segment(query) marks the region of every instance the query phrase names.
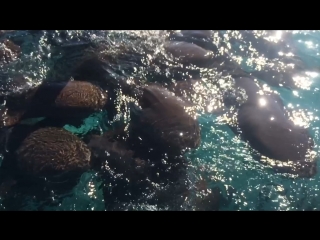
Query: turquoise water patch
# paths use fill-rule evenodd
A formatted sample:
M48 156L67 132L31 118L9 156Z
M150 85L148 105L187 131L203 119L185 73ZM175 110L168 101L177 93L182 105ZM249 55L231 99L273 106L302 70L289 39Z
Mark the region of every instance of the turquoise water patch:
M107 112L106 111L102 111L102 112L95 113L91 115L87 118L83 120L83 124L81 126L77 127L74 126L69 124L65 125L64 128L65 129L68 131L69 131L78 136L84 136L93 130L98 130L102 133L107 131L108 129L108 127L106 123L107 116Z

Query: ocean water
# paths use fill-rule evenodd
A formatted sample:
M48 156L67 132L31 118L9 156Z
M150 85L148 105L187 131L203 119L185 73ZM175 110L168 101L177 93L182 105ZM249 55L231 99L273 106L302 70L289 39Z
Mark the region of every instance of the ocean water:
M230 199L227 205L221 206L220 210L275 210L279 211L298 210L320 210L319 184L320 180L320 168L316 177L305 179L292 177L285 174L277 174L269 167L264 165L253 159L250 153L250 147L231 131L225 123L222 115L216 114L202 114L199 119L201 126L202 142L200 147L187 156L194 165L202 168L206 175L212 180L211 185L219 187L226 199ZM295 90L269 86L271 90L278 92L289 110L295 122L309 127L310 132L316 145L314 151L319 154L320 102L320 77L315 70L307 70L308 78L303 80L305 86ZM18 71L30 77L30 84L40 82L49 75L54 77L58 71L55 63L62 60L62 56L52 45L48 44L48 37L40 34L32 37L22 31L11 38L19 38L22 43L23 55L15 66L1 69L7 73ZM99 184L97 172L89 172L83 174L78 184L69 195L65 196L62 201L46 206L27 197L19 210L36 210L40 204L42 210L64 210L83 211L104 210L103 196ZM295 50L293 54L300 57L309 69L320 69L320 31L300 31L293 32L283 40ZM248 71L252 70L258 62L263 62L265 58L263 49L259 52L253 46L244 50L243 46L251 46L250 42L233 43L232 39L241 39L241 31L221 31L221 35L225 37L216 41L227 43L229 53L241 63L242 68ZM118 31L111 37L98 33L88 31L87 36L97 38L106 39L115 46L113 50L117 49L119 43L130 45L136 44L135 35L144 36L151 41L142 43L154 47L158 42L160 31ZM64 128L81 137L91 130L96 129L102 132L106 131L109 127L104 120L107 113L103 112L94 114L84 120L82 126L78 127L68 125ZM68 31L71 40L73 36L85 35L82 31ZM142 51L141 45L136 47L137 51ZM149 206L148 210L157 210ZM276 37L281 38L277 32Z

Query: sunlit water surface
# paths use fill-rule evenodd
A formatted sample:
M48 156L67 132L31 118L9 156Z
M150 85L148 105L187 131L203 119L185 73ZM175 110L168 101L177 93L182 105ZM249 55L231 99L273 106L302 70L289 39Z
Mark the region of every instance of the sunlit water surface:
M253 159L250 153L250 148L225 125L227 119L223 115L209 114L200 114L200 121L202 129L202 143L199 149L190 153L188 156L194 165L201 167L212 180L213 184L218 184L224 195L231 194L231 203L221 208L221 210L308 210L315 209L320 210L319 182L320 180L319 173L312 179L293 179L283 174L277 174L269 167L261 164ZM301 82L299 90L292 91L284 88L268 87L280 94L291 114L294 121L298 124L308 126L316 144L320 142L319 136L320 84L319 76L314 71L308 71L306 77L296 77L297 81ZM25 39L23 46L24 54L14 68L3 69L3 71L19 71L30 78L30 84L40 82L50 74L54 76L58 72L54 63L61 60L61 54L57 53L52 45L48 45L46 36L38 36L36 40L25 34L20 37ZM93 172L84 173L79 183L74 189L72 194L65 197L61 203L55 206L44 206L44 210L104 210L102 191L98 187L97 174ZM123 47L132 47L137 52L143 53L146 48L155 54L160 51L157 47L163 39L161 31L115 31L107 36L100 31L98 35L93 32L89 34L92 39L103 39L115 46L107 51L116 53ZM220 31L224 39L219 38L214 41L225 43L231 56L241 63L243 68L249 71L263 68L267 61L263 53L258 51L249 43L233 43L232 39L242 39L241 32L237 31ZM309 68L320 68L320 31L295 31L293 35L282 39L295 48L296 53L286 53L280 52L277 54L297 54ZM94 128L104 131L108 128L103 121L105 113L99 113L87 118L81 128L67 125L66 129L80 136ZM27 210L37 209L38 202L26 198L26 202L22 209ZM280 31L268 36L270 41L280 41L285 33ZM69 31L70 36L82 35L84 31ZM143 70L138 69L135 74L144 76ZM263 37L263 31L256 31L256 36ZM149 210L156 210L153 206L140 207ZM143 42L135 40L135 36L143 37ZM319 147L315 146L315 151L319 153Z

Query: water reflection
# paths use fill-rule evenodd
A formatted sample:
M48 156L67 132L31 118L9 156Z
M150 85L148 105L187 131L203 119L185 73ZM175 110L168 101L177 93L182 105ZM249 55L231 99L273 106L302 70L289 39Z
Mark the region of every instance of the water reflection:
M315 176L314 164L306 175L312 175L310 179L297 178L289 175L295 172L275 172L272 166L285 163L267 159L269 165L256 161L258 153L240 137L234 133L232 126L237 127L238 117L238 109L250 98L255 98L254 106L258 109L252 114L252 107L242 110L245 117L254 115L258 120L247 128L252 131L264 131L263 137L271 133L265 127L282 121L284 125L275 134L279 137L272 141L284 149L294 139L297 146L301 143L308 144L304 132L306 127L315 143L308 157L313 162L318 153L319 129L319 82L318 78L320 59L318 60L320 35L319 31L277 31L256 30L236 31L209 31L203 34L194 30L175 31L153 30L148 31L132 30L123 30L91 31L83 30L71 31L50 30L39 32L20 31L1 33L0 63L1 97L33 87L45 79L49 81L64 81L71 77L98 82L106 89L98 75L89 78L91 73L75 71L79 74L74 75L74 70L94 54L108 64L108 74L117 79L125 79L127 84L143 86L150 82L159 84L173 92L189 105L185 109L196 111L201 127L201 146L197 149L186 154L191 169L196 169L188 178L191 183L190 188L208 188L205 193L212 193L217 188L221 191L220 210L299 210L318 209L320 200L317 194L318 173ZM57 202L41 205L42 209L104 210L102 190L98 188L101 181L100 176L95 173L85 173L71 194ZM111 123L130 122L130 111L127 107L128 99L125 93L115 92L112 97L117 103L114 112L109 111L109 122L103 117L92 116L79 126L72 126L72 131L82 137L92 130L94 133L107 131L105 125L111 128ZM253 78L256 85L251 92L238 91L234 82L235 78ZM133 202L128 208L135 209L159 210L157 206L141 201L136 207ZM301 131L288 139L284 138L284 128L290 132ZM21 48L21 55L15 53L16 48L8 46L8 40ZM180 49L173 45L169 52L167 44L175 41L184 47ZM17 72L24 77L24 81L17 81ZM184 209L192 209L189 202L185 201ZM273 112L275 108L280 109L281 115ZM293 121L293 125L288 124L283 118ZM261 137L261 144L266 144ZM209 182L204 183L202 178Z

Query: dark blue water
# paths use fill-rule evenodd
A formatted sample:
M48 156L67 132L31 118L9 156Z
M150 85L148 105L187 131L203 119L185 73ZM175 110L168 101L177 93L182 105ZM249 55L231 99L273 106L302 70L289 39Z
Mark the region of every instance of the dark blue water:
M250 153L250 147L236 136L226 125L227 116L214 114L201 114L200 119L202 130L202 143L200 148L188 155L193 164L201 167L212 180L212 184L217 185L221 188L225 197L231 193L231 202L226 206L222 206L220 210L320 210L319 183L320 179L319 172L315 177L308 179L291 178L284 174L277 174L269 167L254 160ZM297 90L291 90L279 87L269 87L270 89L279 93L286 106L290 111L293 120L298 124L308 126L316 144L314 151L319 154L320 100L320 78L316 71L310 70L307 74L307 78L301 79L301 87ZM97 173L93 172L84 173L78 185L74 188L72 193L55 206L43 207L47 210L104 210L104 206L102 193L98 186ZM35 46L32 39L24 42L24 54L19 64L20 70L30 77L31 83L40 81L48 75L52 73L53 63L59 60L60 55L55 53L50 56L52 46L48 46L45 37L40 37L36 40L41 44ZM320 31L296 31L284 40L295 49L294 55L299 56L310 69L320 69ZM235 43L230 40L239 35L239 31L225 31L223 41L229 44L229 53L242 64L243 68L249 71L260 65L264 66L266 58L263 49L259 52L253 47L242 51L240 46L251 43ZM69 125L65 125L66 129L80 136L85 134L94 128L105 132L108 127L104 121L105 113L97 113L86 119L80 129ZM125 33L132 36L139 35L147 36L150 40L145 44L155 48L157 43L161 40L159 31L138 31ZM114 52L122 44L133 45L135 41L130 42L130 37L122 37L122 40L117 39L123 33L116 33L113 38L108 38L108 41L114 42ZM21 209L30 210L36 209L37 203L26 199L26 205ZM146 206L141 209L156 210L155 206ZM275 37L282 38L278 32ZM20 38L31 38L26 35ZM44 61L43 55L47 56ZM137 47L138 51L143 51Z

